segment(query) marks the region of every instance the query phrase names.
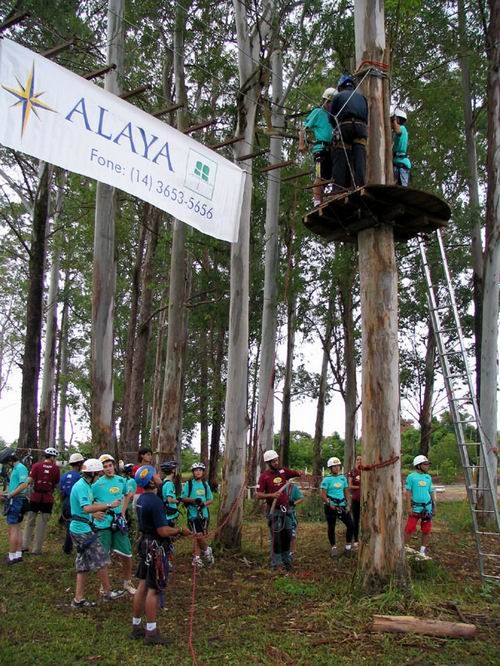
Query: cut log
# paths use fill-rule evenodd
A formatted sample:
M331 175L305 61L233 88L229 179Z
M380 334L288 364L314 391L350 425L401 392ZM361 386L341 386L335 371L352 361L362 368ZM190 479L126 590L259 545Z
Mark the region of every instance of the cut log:
M422 619L412 616L396 616L374 615L373 622L370 628L371 631L379 632L402 633L413 633L453 638L475 639L477 630L475 625L471 624L442 621L430 619Z

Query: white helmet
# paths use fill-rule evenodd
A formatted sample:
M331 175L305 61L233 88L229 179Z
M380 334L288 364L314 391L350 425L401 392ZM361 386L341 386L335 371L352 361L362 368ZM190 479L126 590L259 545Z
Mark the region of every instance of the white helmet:
M84 457L79 453L73 453L69 458L69 464L74 464L85 461L84 460Z
M82 468L82 473L94 473L103 471L103 466L101 461L97 459L93 458L89 458L83 463Z
M336 457L332 457L328 459L327 463L327 467L329 468L333 466L341 466L342 464L340 459Z
M52 456L56 457L58 455L58 451L54 448L53 447L49 447L44 450L44 454L47 456Z
M423 463L429 463L429 461L427 457L423 455L419 455L415 457L413 461L413 467L417 467L419 465Z
M102 463L111 461L111 462L115 463L115 459L109 454L105 453L99 457L99 461Z
M205 464L202 462L196 462L192 464L191 469L192 470L198 469L205 470L206 468Z
M273 450L268 450L264 452L263 459L266 463L271 461L272 460L279 458L279 456L277 452Z
M336 93L336 90L333 88L329 88L325 89L322 95L322 99L327 99L325 100L331 101Z
M405 120L407 120L407 115L405 111L400 108L395 107L391 107L390 112L390 116L391 118L395 116L401 118Z

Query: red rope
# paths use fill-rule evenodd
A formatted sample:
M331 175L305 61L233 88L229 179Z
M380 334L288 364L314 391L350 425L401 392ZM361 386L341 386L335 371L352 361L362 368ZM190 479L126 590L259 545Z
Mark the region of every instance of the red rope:
M369 465L360 465L359 468L363 471L370 471L375 469L379 469L393 464L399 460L399 456L393 456L393 457L385 461L380 462Z
M188 635L188 643L189 651L191 655L192 659L192 663L194 666L198 666L199 662L198 661L196 652L193 645L193 632L195 612L196 600L196 581L197 567L193 562L192 580L191 603L189 614Z
M363 70L364 66L367 66L367 68L371 68L375 67L379 69L384 72L389 71L389 64L378 61L370 60L363 60L358 67L356 71L356 74Z

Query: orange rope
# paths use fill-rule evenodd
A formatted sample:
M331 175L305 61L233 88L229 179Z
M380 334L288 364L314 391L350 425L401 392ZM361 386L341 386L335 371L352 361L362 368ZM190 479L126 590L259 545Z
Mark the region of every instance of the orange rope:
M375 469L379 469L393 464L399 460L399 456L393 456L393 457L385 461L380 462L369 465L360 465L360 469L363 471L370 471Z
M389 71L389 64L381 62L372 60L363 60L360 64L356 70L357 75L360 71L364 71L364 68L376 68L386 73Z

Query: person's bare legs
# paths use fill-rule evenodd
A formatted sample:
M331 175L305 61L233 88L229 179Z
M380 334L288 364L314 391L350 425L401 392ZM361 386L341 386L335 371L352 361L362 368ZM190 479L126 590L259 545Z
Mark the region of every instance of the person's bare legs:
M87 578L87 572L78 572L76 576L76 582L75 597L74 595L75 601L80 601L84 598L86 578Z

